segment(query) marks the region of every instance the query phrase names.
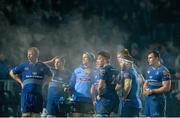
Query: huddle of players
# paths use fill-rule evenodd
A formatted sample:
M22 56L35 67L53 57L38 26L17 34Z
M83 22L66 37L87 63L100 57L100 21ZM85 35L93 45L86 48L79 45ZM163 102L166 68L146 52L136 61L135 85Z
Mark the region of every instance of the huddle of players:
M137 72L137 68L134 63L133 58L130 54L126 48L122 50L117 52L118 69L114 68L110 63L110 54L105 51L101 51L97 53L96 60L93 54L89 52L84 52L82 55L82 63L74 70L71 76L70 72L64 67L65 62L65 58L62 56L53 58L53 59L45 62L41 62L38 60L39 54L39 50L35 47L31 47L27 52L28 61L15 67L10 72L11 77L21 84L22 89L21 100L21 107L22 117L31 116L39 116L42 111L43 100L42 95L42 89L44 85L48 83L48 88L47 103L46 107L47 111L47 116L67 116L67 110L63 110L67 107L65 101L67 97L65 93L71 94L70 100L73 106L70 116L91 116L94 111L97 117L115 116L130 117L138 117L141 109L142 105L140 97L141 86L143 83L143 93L145 96L145 103L144 110L145 116L164 116L166 103L165 100L165 93L170 90L171 84L170 75L168 70L160 62L160 57L158 51L152 51L148 53L148 57L149 67L147 70L146 78L144 79L141 74Z

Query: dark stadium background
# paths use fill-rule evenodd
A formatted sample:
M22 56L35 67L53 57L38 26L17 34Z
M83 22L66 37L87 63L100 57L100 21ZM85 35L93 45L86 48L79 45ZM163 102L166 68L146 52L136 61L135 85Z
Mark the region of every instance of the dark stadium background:
M180 109L179 100L174 96L179 95L180 85L178 79L180 79L180 23L180 0L0 0L0 96L0 116L19 116L20 105L18 105L20 101L19 95L20 93L20 89L17 83L8 76L8 70L21 63L26 59L26 51L29 47L34 46L38 47L40 50L40 58L42 61L50 59L55 56L61 54L65 55L67 60L66 63L67 68L74 69L80 62L82 51L90 51L96 54L100 50L104 49L111 52L112 58L111 63L116 67L116 61L115 57L116 51L127 47L135 59L136 63L140 68L140 71L145 75L146 65L147 67L146 54L149 49L155 49L160 52L163 64L169 68L172 76L173 82L172 90L168 95L168 116L180 116L176 110Z

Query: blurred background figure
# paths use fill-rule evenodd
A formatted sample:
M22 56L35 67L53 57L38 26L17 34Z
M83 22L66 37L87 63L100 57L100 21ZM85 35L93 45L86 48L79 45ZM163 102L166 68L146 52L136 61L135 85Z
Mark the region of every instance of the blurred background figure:
M95 57L92 53L88 52L84 52L81 58L82 64L76 68L75 69L69 81L69 85L70 89L72 92L72 98L75 103L75 110L73 114L72 115L77 117L87 116L92 116L94 110L92 96L93 96L91 92L92 86L93 88L93 84L95 77L95 72L94 74L95 64L94 66Z
M68 97L64 91L64 88L67 87L68 81L70 77L70 71L65 68L65 57L63 56L58 56L49 61L44 62L44 63L53 65L51 67L51 68L53 75L52 79L49 83L48 89L47 102L46 108L47 110L47 116L50 117L63 117L67 116L68 110L68 106L66 106L66 102L65 104L67 97Z
M9 73L10 69L12 69L12 65L8 62L5 52L2 50L0 50L0 80L5 79L10 79L10 77L8 73Z
M9 72L12 68L13 67L10 63L7 58L7 56L4 50L0 49L0 97L1 95L0 102L0 114L1 118L3 116L9 117L7 116L13 116L13 114L17 116L20 115L17 113L19 113L17 109L18 106L17 105L18 102L13 99L17 92L18 91L14 92L13 93L12 89L15 89L13 85L15 84L11 81L10 75L9 77ZM19 96L18 94L17 97Z
M175 60L175 76L179 81L180 79L180 54L178 54ZM179 88L180 91L180 86ZM180 85L180 83L178 84Z

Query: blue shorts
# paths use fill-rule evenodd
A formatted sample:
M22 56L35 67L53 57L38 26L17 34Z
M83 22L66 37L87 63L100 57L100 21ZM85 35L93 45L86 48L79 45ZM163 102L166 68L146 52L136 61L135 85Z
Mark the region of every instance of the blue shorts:
M105 115L106 117L106 115L111 113L112 112L116 112L117 113L118 112L119 102L118 97L116 97L113 99L108 99L103 97L99 100L96 100L96 104L95 111L96 109L96 114L101 114L101 116Z
M122 108L122 112L121 116L124 117L139 117L139 113L141 109L142 108L137 108L129 106L124 105Z
M47 108L46 106L48 114L49 115L53 115L58 117L63 116L65 116L66 112L66 108L67 109L64 103L64 101L60 101L60 98L62 97L60 97L56 99L51 99L50 101L50 98L47 102Z
M64 106L65 104L64 105L65 100L64 95L63 97L64 92L57 89L59 88L55 87L50 87L48 90L47 106L46 106L48 113L48 115L60 116L64 116L65 113L64 112L63 114L64 110L63 108L66 106Z
M145 99L145 103L144 112L145 116L151 116L160 117L164 117L165 115L166 108L165 97L162 95L152 95L150 96L146 96Z
M41 94L39 93L23 93L22 91L21 100L21 111L22 113L29 112L38 113L42 112L43 104L43 98Z
M96 114L101 114L103 116L108 114L108 116L111 112L113 108L113 105L111 100L103 98L99 99L101 100L96 100L96 107L95 105Z

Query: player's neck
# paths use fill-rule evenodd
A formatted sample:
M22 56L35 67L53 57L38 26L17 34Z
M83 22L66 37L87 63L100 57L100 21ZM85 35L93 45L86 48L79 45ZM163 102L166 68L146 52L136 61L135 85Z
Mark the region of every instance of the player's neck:
M90 66L90 64L84 64L84 66L83 64L84 68L89 68Z
M38 59L37 58L33 60L29 60L32 61L30 62L34 64L38 62Z
M160 62L158 62L152 65L155 69L156 68L160 65Z
M132 68L132 64L127 64L126 67L128 69Z

